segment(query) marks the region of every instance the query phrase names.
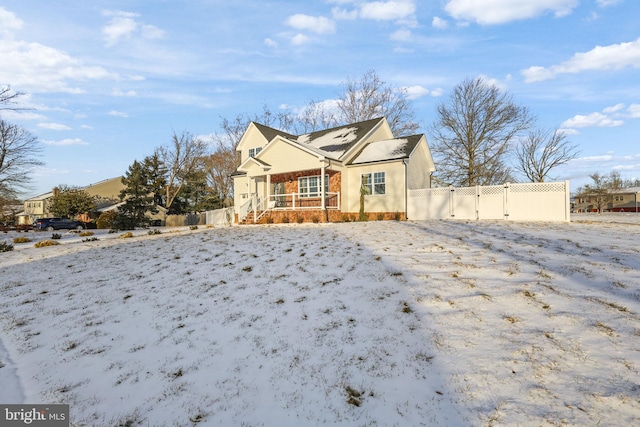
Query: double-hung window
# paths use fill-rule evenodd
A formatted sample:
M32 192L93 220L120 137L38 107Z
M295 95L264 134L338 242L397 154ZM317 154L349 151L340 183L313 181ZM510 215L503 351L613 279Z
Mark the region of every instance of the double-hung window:
M361 174L361 184L366 188L367 194L374 195L382 195L386 194L386 179L385 172L373 172L375 173Z
M256 147L258 148L253 148L249 149L249 157L254 157L261 152L262 148L263 147Z
M302 177L298 179L298 185L300 197L320 197L321 180L321 176L310 176L306 177ZM327 194L329 190L329 175L325 175L325 194Z

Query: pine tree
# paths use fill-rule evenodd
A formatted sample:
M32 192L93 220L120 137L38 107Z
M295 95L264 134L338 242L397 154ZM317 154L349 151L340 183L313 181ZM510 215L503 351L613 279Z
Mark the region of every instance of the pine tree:
M145 214L149 213L157 213L157 209L155 203L148 171L141 163L134 161L121 181L127 187L120 192L119 197L125 203L119 207L120 217L119 228L126 229L131 229L137 226L146 226L149 221Z

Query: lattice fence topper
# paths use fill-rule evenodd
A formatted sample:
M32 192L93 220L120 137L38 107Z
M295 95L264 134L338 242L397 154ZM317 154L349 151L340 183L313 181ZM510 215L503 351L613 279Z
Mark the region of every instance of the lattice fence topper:
M462 188L458 188L454 189L454 192L463 196L474 196L476 193L476 188L474 187L464 187Z
M480 193L481 195L502 194L504 193L504 186L487 186L485 187L480 187Z
M559 193L564 193L565 189L565 183L560 183L554 182L552 183L533 183L513 184L509 187L511 192L518 193L524 193L531 192L542 193L546 192Z

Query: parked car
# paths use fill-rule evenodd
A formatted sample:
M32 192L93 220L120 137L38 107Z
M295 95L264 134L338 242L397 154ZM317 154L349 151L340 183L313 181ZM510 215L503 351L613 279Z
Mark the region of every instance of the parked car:
M81 230L86 228L85 224L81 221L77 221L66 218L42 218L35 221L34 228L38 230L44 230L51 231L61 229L74 229Z

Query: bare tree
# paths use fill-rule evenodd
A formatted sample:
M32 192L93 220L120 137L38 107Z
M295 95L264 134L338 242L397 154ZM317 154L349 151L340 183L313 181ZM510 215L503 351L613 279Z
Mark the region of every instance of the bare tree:
M189 176L202 166L202 158L207 154L207 144L187 132L178 135L174 132L170 146L165 146L158 148L156 152L159 158L167 170L167 177L165 191L165 207L169 209L182 189L186 184Z
M297 116L293 125L294 132L297 134L305 134L320 130L331 128L338 125L338 119L336 116L336 110L328 106L326 102L320 102L312 100L302 110Z
M419 129L419 124L415 121L413 109L405 88L396 88L389 85L380 78L374 70L369 70L358 80L349 79L343 83L342 92L339 96L337 104L338 114L337 120L339 124L353 123L380 117L386 117L392 131L396 136L409 135Z
M438 120L431 125L431 132L434 142L431 150L437 159L439 179L451 184L468 186L497 184L510 177L510 170L505 161L512 139L518 134L531 126L533 119L526 107L516 105L508 94L479 78L471 80L467 79L455 87L448 104L442 103L437 106Z
M0 189L4 195L14 196L21 191L28 189L28 185L30 181L28 173L31 168L44 164L37 159L37 154L41 151L41 147L36 137L21 127L7 122L0 118Z
M10 86L0 87L0 110L22 110L27 108L14 107L16 99L21 96L25 95L25 93L20 91L14 92Z
M560 165L564 164L577 157L579 153L577 146L568 141L565 133L558 129L552 131L540 129L537 129L529 132L527 137L517 145L515 150L516 168L521 172L532 182L544 182L551 170Z
M213 153L207 156L203 160L207 175L207 183L210 191L220 199L224 203L229 199L233 197L233 180L232 175L236 170L238 165L237 162L238 155L231 147L219 144Z

